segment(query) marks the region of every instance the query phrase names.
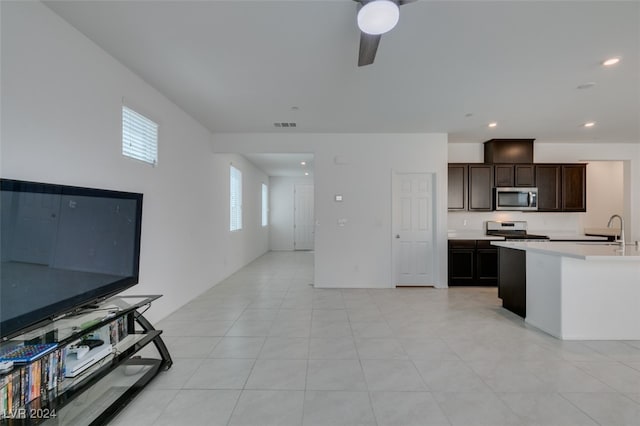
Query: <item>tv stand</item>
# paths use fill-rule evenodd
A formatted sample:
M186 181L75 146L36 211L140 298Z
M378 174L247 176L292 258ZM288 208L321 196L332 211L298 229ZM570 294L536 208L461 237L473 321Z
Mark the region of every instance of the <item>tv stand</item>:
M0 350L22 344L58 344L57 348L27 364L15 364L11 370L0 373L0 403L4 402L2 392L13 391L11 406L4 407L0 404L0 424L16 425L61 424L80 424L101 425L107 423L147 385L159 372L172 366L172 359L161 337L162 330L156 330L143 314L145 308L161 296L115 296L99 303L97 308L74 313L1 343ZM66 358L67 348L73 345L82 345L83 337L96 340L103 340L104 344L95 348L83 358L90 362L67 374L59 368L57 363ZM158 356L150 358L141 357L138 353L150 343L154 344ZM13 387L14 383L21 388L17 393Z

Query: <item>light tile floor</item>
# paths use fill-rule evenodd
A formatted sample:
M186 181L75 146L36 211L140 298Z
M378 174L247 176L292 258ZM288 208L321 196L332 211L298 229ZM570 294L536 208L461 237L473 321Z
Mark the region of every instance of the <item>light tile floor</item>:
M372 289L314 289L310 284L313 278L313 252L269 252L157 324L163 335L176 364L168 371L162 373L112 422L117 425L381 425L520 425L561 426L584 425L640 425L640 341L561 341L524 325L522 320L501 308L495 288L455 288L444 290L426 288Z

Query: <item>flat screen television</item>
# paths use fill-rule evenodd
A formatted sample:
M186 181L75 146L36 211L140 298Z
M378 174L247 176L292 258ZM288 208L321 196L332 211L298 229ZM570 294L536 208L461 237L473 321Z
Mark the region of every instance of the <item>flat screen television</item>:
M0 341L10 338L29 328L117 293L138 283L142 208L143 194L4 179L0 179L1 192L0 205L1 220L0 229Z

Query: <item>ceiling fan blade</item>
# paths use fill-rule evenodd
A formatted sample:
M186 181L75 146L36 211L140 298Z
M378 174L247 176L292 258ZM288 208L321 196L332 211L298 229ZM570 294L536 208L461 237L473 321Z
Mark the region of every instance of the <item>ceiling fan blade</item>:
M382 35L372 35L361 32L358 62L358 66L364 66L372 64L374 61L381 36Z

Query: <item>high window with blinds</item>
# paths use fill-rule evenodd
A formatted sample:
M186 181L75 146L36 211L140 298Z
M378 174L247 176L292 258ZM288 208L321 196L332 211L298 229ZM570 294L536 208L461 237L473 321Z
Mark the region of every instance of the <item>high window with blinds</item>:
M264 228L268 225L268 189L267 185L263 184L262 185L262 219L261 223Z
M143 161L152 165L156 165L158 152L157 148L158 138L158 124L139 113L123 105L122 110L122 151L123 155L139 160Z
M242 229L242 175L241 171L230 165L230 231L236 231Z

